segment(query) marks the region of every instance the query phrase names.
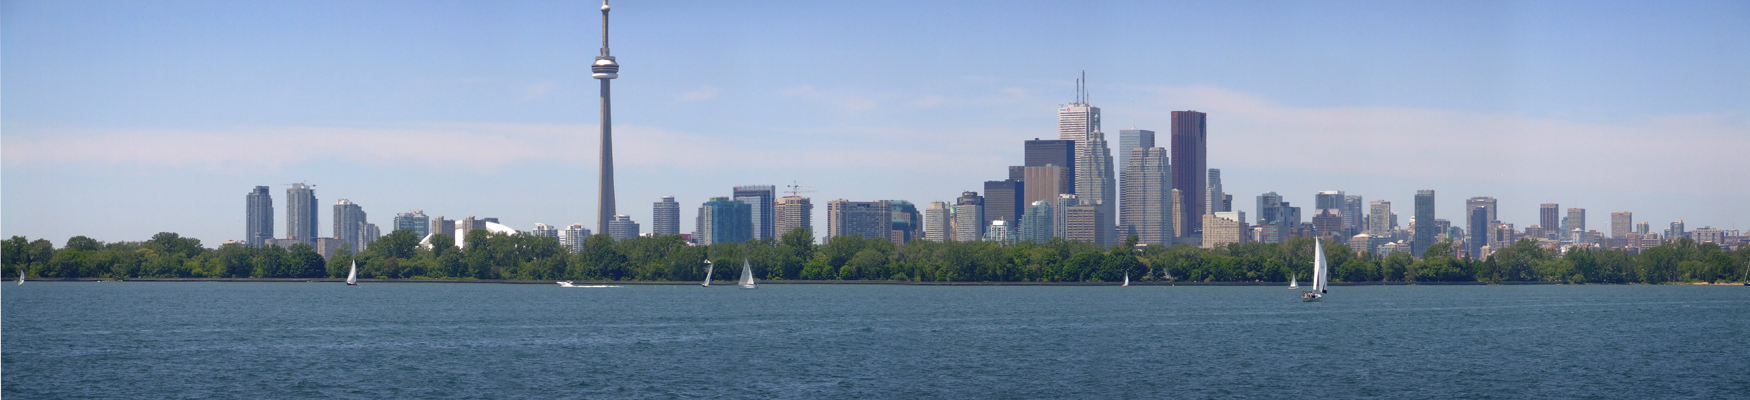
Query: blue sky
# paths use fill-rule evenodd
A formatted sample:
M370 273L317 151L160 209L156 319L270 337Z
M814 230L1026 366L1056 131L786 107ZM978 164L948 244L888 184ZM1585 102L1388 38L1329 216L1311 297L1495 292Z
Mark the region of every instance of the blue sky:
M1676 218L1699 226L1750 229L1749 186L1740 182L1750 160L1750 4L1742 2L1068 2L619 2L614 4L612 40L623 73L614 83L619 210L650 228L650 203L668 194L683 202L683 231L689 230L697 204L741 184L810 184L821 220L827 199L904 199L922 205L977 189L1021 161L1021 140L1055 135L1055 106L1073 99L1073 78L1084 69L1109 135L1133 127L1166 132L1171 110L1208 111L1210 167L1223 169L1225 188L1249 215L1260 192L1275 191L1308 206L1319 189L1391 201L1406 219L1416 189L1436 189L1439 217L1457 220L1465 197L1496 196L1503 221L1534 225L1539 202L1587 208L1589 227L1607 231L1610 211L1630 211L1659 230ZM428 215L496 217L519 230L542 224L595 226L596 88L586 68L600 46L597 2L303 1L4 1L0 6L0 233L54 240L85 234L104 241L139 240L170 230L215 244L243 236L244 195L255 185L270 185L283 215L285 182L316 183L323 224L331 224L329 205L344 197L362 205L372 222L387 226L394 213L423 208Z

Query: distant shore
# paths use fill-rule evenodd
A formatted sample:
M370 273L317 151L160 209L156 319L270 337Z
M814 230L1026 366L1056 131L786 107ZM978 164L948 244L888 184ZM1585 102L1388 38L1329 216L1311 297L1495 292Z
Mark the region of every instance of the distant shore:
M879 281L801 280L759 281L761 285L776 284L880 285L947 286L1119 286L1119 282L935 282ZM120 280L105 278L27 278L27 281L58 282L271 282L342 283L343 279L323 278L319 279L297 278L139 278ZM1478 282L1357 282L1353 283L1331 282L1329 286L1410 286L1419 285L1438 286L1461 285L1550 285L1565 284L1560 282L1536 282L1523 281L1494 283ZM357 279L361 283L485 283L508 284L542 284L553 285L556 281L544 280L416 279ZM1287 286L1284 282L1131 282L1131 286ZM573 284L586 285L699 285L698 281L589 281L577 280ZM734 286L736 281L713 281L713 285Z

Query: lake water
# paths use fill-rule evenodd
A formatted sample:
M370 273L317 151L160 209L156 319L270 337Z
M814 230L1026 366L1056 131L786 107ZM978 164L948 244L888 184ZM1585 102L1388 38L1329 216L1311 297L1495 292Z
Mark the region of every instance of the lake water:
M1303 303L1286 287L1029 287L1014 286L764 285L753 291L733 287L643 286L583 289L552 285L373 283L351 288L337 283L114 283L33 282L2 286L3 396L8 399L57 398L957 398L1743 398L1750 397L1750 287L1732 286L1336 286L1323 303Z

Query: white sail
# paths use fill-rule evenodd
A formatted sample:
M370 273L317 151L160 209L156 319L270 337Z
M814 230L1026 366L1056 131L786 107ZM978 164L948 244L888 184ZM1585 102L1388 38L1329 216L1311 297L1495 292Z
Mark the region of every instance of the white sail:
M1128 273L1126 272L1123 283L1121 286L1126 287L1130 284L1129 283Z
M1322 250L1322 243L1315 239L1314 284L1313 291L1316 293L1325 293L1326 282L1328 278L1328 269L1326 259Z
M705 287L709 287L711 280L712 274L713 268L714 270L714 265L708 261L706 262L707 268L707 275L702 285Z
M1291 274L1291 283L1290 288L1292 289L1296 289L1298 288L1297 279L1297 275L1295 275Z
M356 260L354 260L351 265L351 268L348 276L346 282L348 285L352 285L356 284L356 274L357 276Z
M744 268L740 282L740 286L744 288L755 288L757 285L754 280L751 270L750 264L744 259Z
M18 285L22 285L25 281L25 277L24 272L21 267L18 272L19 272L19 276Z

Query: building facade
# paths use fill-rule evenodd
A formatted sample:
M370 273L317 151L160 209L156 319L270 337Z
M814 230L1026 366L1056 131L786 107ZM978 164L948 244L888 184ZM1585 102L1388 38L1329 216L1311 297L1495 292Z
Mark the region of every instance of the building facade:
M261 247L265 245L268 239L272 239L274 234L273 211L273 205L268 186L256 186L246 197L246 228L245 241L249 247Z
M1623 238L1632 233L1634 224L1631 212L1613 212L1611 215L1611 238Z
M1167 148L1132 148L1121 191L1123 195L1120 231L1126 241L1131 234L1137 236L1139 243L1155 245L1170 245L1174 243L1172 210L1168 208L1171 200L1172 180Z
M679 235L681 231L679 230L680 210L678 202L671 196L661 196L658 201L653 203L652 226L652 231L653 235L658 236Z
M1080 164L1075 170L1080 176L1076 177L1076 192L1084 205L1096 205L1105 209L1098 215L1106 219L1101 223L1109 231L1100 236L1110 241L1116 233L1115 221L1117 201L1116 197L1117 187L1109 147L1102 133L1096 130L1088 133L1086 143L1078 143L1082 150L1077 160ZM1099 242L1103 246L1109 246L1111 242Z
M616 240L624 240L638 237L640 234L640 226L627 215L615 215L613 220L609 223L609 236Z
M1540 205L1539 220L1539 225L1546 233L1544 238L1554 239L1559 235L1554 232L1560 232L1561 225L1559 221L1559 205L1556 203L1544 203Z
M1076 157L1078 153L1077 141L1071 140L1040 140L1036 139L1024 142L1024 167L1034 167L1055 166L1064 168L1065 177L1061 183L1064 193L1073 193L1075 187L1074 176L1075 178ZM1085 137L1085 133L1080 136Z
M969 242L982 240L983 234L984 222L983 211L984 198L975 192L967 191L958 198L953 209L954 219L954 241Z
M317 216L318 210L317 200L314 194L314 186L301 183L293 183L287 190L287 225L286 238L300 243L315 244L314 240L317 236L318 220Z
M931 203L930 207L924 213L924 239L936 242L944 242L948 240L952 231L950 228L950 218L949 208L946 202L937 201Z
M1110 221L1110 216L1103 215L1106 211L1105 207L1093 204L1081 204L1067 207L1065 214L1065 239L1070 240L1088 242L1096 244L1102 247L1109 247L1111 240L1110 236L1114 230L1111 225L1102 223L1102 221Z
M1182 212L1174 217L1187 227L1183 236L1189 236L1201 232L1201 215L1205 213L1203 206L1207 181L1207 156L1206 113L1194 111L1172 111L1171 148L1172 172L1174 188L1180 190L1185 203Z
M1020 233L1016 241L1031 241L1043 243L1050 240L1053 236L1053 210L1050 202L1041 200L1030 204L1021 219Z
M1246 224L1244 212L1219 212L1202 215L1204 230L1201 240L1201 247L1209 249L1224 247L1229 244L1244 244L1249 243L1251 228Z
M1022 181L1016 180L1004 180L1000 181L985 181L984 186L984 194L985 198L983 223L988 227L990 222L1000 220L1009 222L1005 227L1012 229L1018 226L1019 217L1024 211L1024 185Z
M351 246L354 253L364 251L364 232L367 216L360 206L346 199L339 199L333 207L333 237L340 239L342 244Z
M752 205L724 197L714 197L701 206L696 224L699 233L694 238L698 244L708 246L715 243L739 243L752 239Z
M1120 172L1118 179L1121 183L1126 179L1123 175L1129 163L1129 158L1135 148L1155 148L1155 132L1151 130L1144 130L1132 129L1130 130L1120 130L1119 146L1112 151L1115 158L1115 166ZM1120 204L1121 209L1124 204Z
M1391 202L1382 200L1377 200L1369 203L1369 234L1374 237L1389 237L1393 227L1390 225L1392 222Z
M1467 199L1465 208L1468 216L1469 210L1478 207L1485 207L1487 221L1499 221L1497 214L1497 200L1492 197L1481 196Z
M1415 196L1414 210L1415 214L1414 229L1414 238L1412 244L1412 255L1419 258L1423 256L1424 251L1436 241L1436 237L1441 234L1435 214L1435 190L1418 190Z
M749 204L752 213L751 218L754 239L761 239L774 237L774 211L775 185L745 185L733 187L733 199Z
M394 217L393 224L393 231L405 230L412 231L417 237L422 238L426 236L430 233L430 219L422 211L417 209L404 213L399 213Z
M799 228L812 232L812 206L810 198L797 196L788 196L777 200L774 209L776 215L774 226L779 236Z
M890 211L890 219L891 223L890 238L896 246L902 245L908 242L922 238L923 230L922 216L911 202L903 200L888 200Z
M858 202L841 199L837 199L828 202L828 231L826 237L828 241L838 237L849 236L861 236L865 238L887 239L891 237L891 206L884 200L865 202Z

